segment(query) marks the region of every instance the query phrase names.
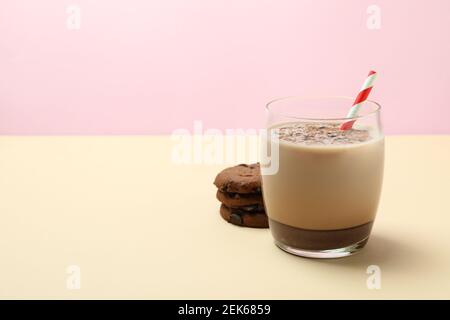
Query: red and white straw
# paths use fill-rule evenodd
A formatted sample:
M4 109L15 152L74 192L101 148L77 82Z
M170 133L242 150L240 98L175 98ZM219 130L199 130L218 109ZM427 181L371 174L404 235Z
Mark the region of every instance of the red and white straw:
M362 105L367 99L371 91L373 86L373 82L375 81L377 74L375 71L370 71L361 89L354 102L352 107L347 114L347 118L352 118L357 116L359 110ZM340 128L342 130L347 130L351 129L353 125L356 120L351 120L342 124Z

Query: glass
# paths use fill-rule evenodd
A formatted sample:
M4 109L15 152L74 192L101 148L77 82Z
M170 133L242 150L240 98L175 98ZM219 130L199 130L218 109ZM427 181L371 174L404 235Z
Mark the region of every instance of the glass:
M262 154L261 158L262 190L270 227L276 245L287 252L300 256L316 258L334 258L347 256L355 253L364 247L368 240L376 214L382 185L384 161L384 138L381 126L379 104L370 100L363 103L357 116L353 118L345 118L354 100L348 97L332 97L308 98L290 97L272 101L266 106L267 118L267 133L262 136ZM344 131L339 129L340 125L350 120L354 121L352 130Z

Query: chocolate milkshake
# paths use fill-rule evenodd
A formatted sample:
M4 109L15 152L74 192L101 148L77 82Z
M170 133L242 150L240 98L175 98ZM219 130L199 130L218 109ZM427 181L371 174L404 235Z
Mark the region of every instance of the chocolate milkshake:
M262 176L262 191L271 231L278 246L289 252L309 256L303 252L310 252L343 249L353 246L360 248L364 246L369 236L376 213L382 184L384 156L384 138L378 130L356 125L351 130L340 130L338 123L326 122L290 122L274 126L269 130L275 130L279 140L279 168L276 174Z

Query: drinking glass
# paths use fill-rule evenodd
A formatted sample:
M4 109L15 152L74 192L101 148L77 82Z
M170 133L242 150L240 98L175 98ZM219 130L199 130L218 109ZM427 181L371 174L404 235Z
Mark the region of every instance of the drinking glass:
M349 97L321 97L315 98L289 97L272 101L266 105L267 121L266 134L263 135L261 161L262 191L270 228L276 245L283 250L296 255L315 258L334 258L347 256L355 253L364 247L368 240L376 216L382 185L384 161L384 139L380 118L380 105L373 101L368 100L363 103L357 116L350 118L345 117L354 100ZM281 128L295 128L295 126L314 126L327 130L332 127L336 128L346 121L354 121L352 131L356 134L367 134L365 139L357 142L341 140L332 142L323 140L319 144L306 132L300 142L283 138L279 133ZM331 138L334 133L325 131Z

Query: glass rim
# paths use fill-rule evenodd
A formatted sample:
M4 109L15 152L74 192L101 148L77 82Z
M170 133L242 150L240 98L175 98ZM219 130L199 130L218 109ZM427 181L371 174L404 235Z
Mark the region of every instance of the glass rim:
M299 120L318 121L344 121L360 119L364 118L373 114L377 114L381 109L381 105L377 102L373 100L368 99L363 102L368 102L375 105L375 109L363 115L358 115L351 117L339 117L335 118L317 117L302 117L289 115L282 112L278 114L282 116ZM287 96L285 97L277 98L270 101L265 105L265 109L269 112L275 112L271 106L278 102L289 100L298 99L308 100L339 99L344 99L353 102L355 97L343 96ZM348 110L350 110L352 104L349 104Z

